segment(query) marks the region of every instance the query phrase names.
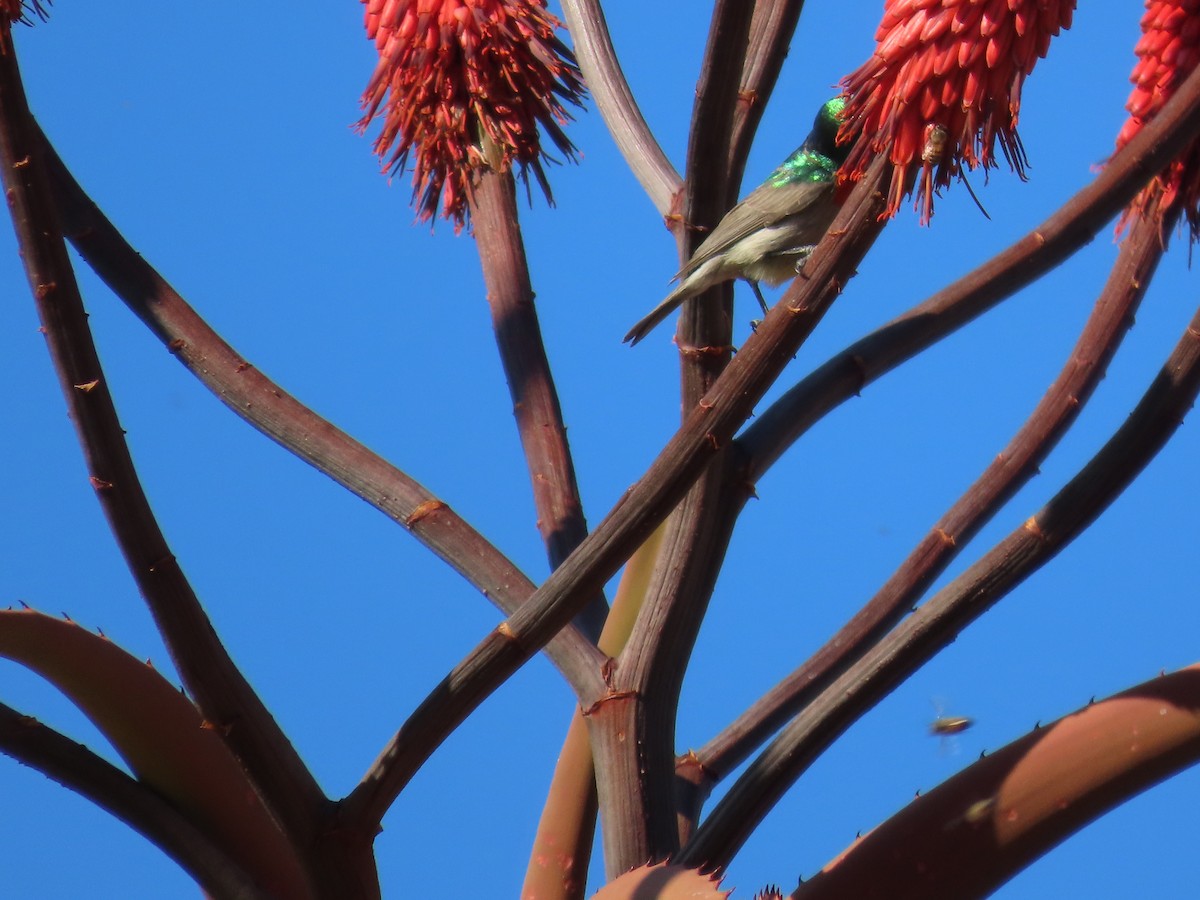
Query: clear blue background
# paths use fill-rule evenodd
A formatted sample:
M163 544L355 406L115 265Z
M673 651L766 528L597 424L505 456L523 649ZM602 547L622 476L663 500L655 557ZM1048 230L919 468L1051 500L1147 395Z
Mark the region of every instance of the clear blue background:
M412 224L407 177L389 187L353 121L374 60L357 2L228 8L131 0L118 6L61 0L48 23L17 31L19 54L35 114L79 179L135 245L242 354L298 397L422 481L540 581L547 570L471 238ZM491 605L396 526L247 427L201 387L89 273L81 272L94 330L145 485L172 545L227 645L331 795L348 792L404 717L499 618ZM1078 258L835 411L774 467L743 516L682 696L679 747L698 746L822 642L863 603L1018 428L1064 361L1117 252L1107 231ZM746 898L768 881L791 887L872 826L979 755L1089 701L1200 658L1195 580L1198 425L1190 420L1146 473L1091 530L853 728L786 797L735 861L726 884ZM583 162L551 171L558 208L537 200L522 218L544 327L590 520L595 524L651 461L678 421L677 364L668 326L632 351L619 338L661 296L676 265L673 242L591 109L569 129ZM991 220L955 185L926 229L905 209L783 379L785 384L1009 244L1093 178L1121 124L1141 6L1086 4L1027 84L1020 129L1033 164L1028 184L1005 172L972 179ZM8 526L0 546L0 602L65 613L175 676L92 496L10 236L3 236L0 336ZM514 896L573 698L540 658L519 673L448 741L397 802L375 847L387 897ZM197 897L195 884L155 848L88 803L11 760L0 760L0 893L7 897ZM1193 897L1198 776L1189 771L1091 826L1001 890L1000 897ZM1095 400L1034 480L963 555L948 578L1037 510L1120 425L1183 330L1196 302L1184 243L1176 242ZM681 167L708 16L694 0L662 0L652 5L608 3L614 39L633 90L670 157ZM798 144L832 85L871 52L880 2L809 2L750 161L747 190ZM110 748L69 704L36 677L6 662L0 668L0 699L116 759ZM975 716L978 726L951 742L927 736L928 721L939 712ZM753 300L739 287L738 320L743 338Z

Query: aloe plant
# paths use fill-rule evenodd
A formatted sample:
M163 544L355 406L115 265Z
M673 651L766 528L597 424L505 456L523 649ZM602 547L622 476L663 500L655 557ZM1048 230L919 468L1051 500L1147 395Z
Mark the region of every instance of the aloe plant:
M5 790L68 800L6 803L4 896L44 896L70 889L162 896L195 881L210 897L520 896L525 897L970 897L990 894L1100 816L1192 764L1200 753L1199 680L1190 649L1191 407L1200 388L1200 332L1166 251L1196 236L1200 42L1188 4L1149 2L1139 25L1049 0L879 4L715 3L702 22L692 4L641 7L563 0L560 20L536 0L363 0L368 42L328 11L261 29L156 7L122 22L70 4L0 2L0 160L31 307L7 303L13 497L0 647L6 675L0 750L29 769L0 765ZM626 348L620 338L720 220L803 136L819 103L845 91L834 221L759 322L743 289L726 282L683 304L675 332ZM1135 87L1128 101L1087 64L1117 65L1103 43L1121 28ZM118 823L92 845L80 797ZM406 229L401 207L411 171L415 218L454 227ZM1157 861L1136 874L1144 894L1170 893ZM1071 872L1073 888L1096 895L1119 876ZM103 83L108 61L129 62L137 83ZM1122 347L1136 313L1145 330L1158 344ZM1145 812L1120 838L1125 848L1162 816ZM560 205L520 201L528 177ZM1111 109L1109 134L1087 116ZM17 299L16 255L4 275ZM167 140L172 116L188 140Z

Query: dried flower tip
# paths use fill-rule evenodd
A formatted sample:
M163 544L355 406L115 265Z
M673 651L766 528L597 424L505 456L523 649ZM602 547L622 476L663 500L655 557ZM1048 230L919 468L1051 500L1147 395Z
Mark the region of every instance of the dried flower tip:
M0 14L9 22L19 21L27 25L32 25L31 14L43 21L47 20L48 13L42 0L0 0ZM45 0L45 5L49 4L51 0Z

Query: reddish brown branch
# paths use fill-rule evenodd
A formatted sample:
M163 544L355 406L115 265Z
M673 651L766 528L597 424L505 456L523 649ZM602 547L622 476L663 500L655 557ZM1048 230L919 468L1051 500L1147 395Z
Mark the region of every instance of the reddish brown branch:
M646 860L666 858L678 847L678 830L673 810L674 723L680 684L719 566L688 566L692 551L716 539L723 555L724 541L711 529L722 484L710 471L694 485L670 524L652 581L623 660L632 651L636 666L616 665L613 689L624 701L607 704L589 719L604 835L606 868L611 878ZM738 184L729 178L726 149L738 104L738 89L753 8L740 0L718 0L714 7L693 110L682 217L673 221L682 259L689 257L699 236L693 225L713 226L736 199ZM729 290L726 285L700 302L687 304L679 325L682 346L721 347L718 353L681 353L682 408L687 411L707 392L730 358ZM696 584L694 574L701 571L711 578L704 584ZM668 632L658 630L665 618L673 623ZM661 642L672 652L659 654ZM681 591L684 580L692 590Z
M227 344L127 242L85 193L39 131L39 137L47 152L52 185L65 232L80 255L187 369L235 413L245 421L406 528L508 615L534 591L534 584L494 546L426 488L296 400ZM547 651L548 656L578 689L587 679L578 675L599 665L590 641L571 626Z
M225 736L296 846L306 847L328 802L281 730L227 654L160 531L136 473L90 333L86 315L54 211L39 136L32 125L8 28L0 32L0 165L24 263L47 343L85 458L90 480L116 539L183 680L204 715Z
M606 867L611 878L647 859L663 859L677 851L680 840L674 780L675 730L680 690L691 653L732 533L712 528L711 523L733 523L709 507L723 511L727 504L744 504L746 495L731 496L726 466L732 458L727 452L718 456L668 520L658 562L629 642L613 667L612 692L626 701L590 716L604 828Z
M1193 73L1162 112L1127 146L1112 159L1094 183L1086 187L1030 235L912 310L850 347L802 380L755 420L738 439L748 453L748 470L743 477L753 483L821 416L865 386L987 310L1014 291L1045 272L1089 240L1140 191L1146 180L1186 147L1200 131L1200 72ZM681 773L685 768L696 788L695 804L703 801L713 780L746 757L780 722L780 699L799 689L788 704L793 711L811 694L807 686L826 678L847 659L841 654L828 655L825 648L812 660L700 751L715 768L707 772L691 757L678 761Z
M685 181L677 210L679 214L668 219L676 237L681 263L690 258L695 248L736 201L740 184L730 176L728 148L738 101L738 91L753 9L745 0L721 0L715 4L698 83L690 129ZM677 324L677 342L681 348L705 348L699 352L683 352L680 356L683 411L689 410L710 387L731 358L732 284L721 284L683 305Z
M1153 785L1200 760L1200 670L1196 666L1155 679L1061 719L985 757L913 803L862 838L791 895L792 900L839 900L846 897L915 900L932 897L979 898L989 896L1012 876L1091 821Z
M736 767L778 727L871 647L915 605L922 594L1002 505L1035 475L1040 464L1077 417L1098 384L1129 326L1163 252L1158 222L1143 218L1132 228L1104 288L1064 368L1017 434L958 501L947 511L878 592L827 643L696 754L709 783L700 785L702 796L721 775Z
M728 169L734 183L740 181L743 167L759 123L779 76L804 5L803 0L756 0L738 92L738 102L728 147Z
M0 703L0 750L94 803L145 837L178 863L212 897L264 900L268 897L236 863L173 806L152 790L98 756L85 747L32 718ZM61 852L70 855L70 847L63 847Z
M750 766L716 807L678 859L680 863L725 865L782 794L847 727L949 643L974 620L1052 558L1089 525L1126 488L1169 439L1193 405L1200 388L1200 316L1198 312L1137 407L1104 447L1046 506L913 613L834 682L797 716Z
M744 504L745 491L726 475L734 457L722 451L702 479L695 484L669 522L658 565L629 644L615 669L613 691L632 700L591 719L604 821L605 859L611 877L648 858L665 858L677 849L680 838L673 787L674 725L683 676L730 539L734 518L727 516L728 507ZM735 200L753 125L744 131L745 145L729 150L735 122L747 123L741 73L750 64L746 58L756 6L737 1L715 4L694 107L688 155L687 188L677 234L683 259L688 257L700 236L691 223L715 224ZM730 359L730 289L725 286L700 303L688 304L678 326L682 345L722 348L719 352L683 353L680 359L684 410L689 409L707 393ZM764 85L764 103L773 81Z
M1081 190L1042 224L1001 253L825 363L763 411L738 439L746 448L752 480L756 480L822 415L895 367L987 311L1013 293L1050 271L1089 241L1129 203L1142 187L1200 134L1200 69L1193 73L1155 119L1145 125L1135 138L1109 161L1094 182Z
M743 491L729 498L731 481L718 475L697 482L673 518L633 639L616 670L615 693L636 699L591 720L605 824L606 862L611 876L647 858L662 857L674 851L680 841L670 774L678 690L729 539L733 520L724 516L729 505L744 503ZM786 51L760 33L754 62L746 59L751 27L778 34L779 20L771 15L752 20L767 4L716 3L694 106L688 157L687 191L676 226L681 258L687 259L701 235L693 223L715 224L736 198L749 142ZM690 409L708 390L729 361L731 291L726 284L703 301L687 305L678 325L682 347L723 348L718 351L681 354L683 409ZM752 66L751 85L744 91L742 71ZM735 123L741 126L741 142L730 145ZM615 734L637 736L634 740L605 740Z
M753 407L830 306L879 231L880 189L886 174L887 161L880 159L846 202L825 239L810 261L808 276L797 279L706 398L701 401L644 476L522 608L483 640L447 677L410 717L339 809L339 819L348 828L368 828L377 823L402 788L447 735L498 686L568 623L666 516L709 462L752 412Z
M588 88L618 148L657 210L664 217L670 212L673 200L681 184L680 177L658 144L641 114L622 72L608 30L599 0L565 0L562 4L565 19L572 37L576 57Z
M513 405L513 411L529 471L539 530L546 546L551 569L558 567L588 533L559 401L542 339L519 222L512 174L487 171L476 176L470 201L472 218L494 330ZM575 622L593 642L598 638L609 609L603 597L598 595Z
M660 858L673 853L695 824L687 814L676 816L677 796L671 773L679 693L694 643L728 547L737 513L749 496L745 481L733 473L741 467L739 453L723 451L669 520L661 556L633 635L615 670L614 691L638 698L617 728L621 734L636 733L637 740L614 746L625 757L612 759L613 769L598 765L602 787L646 799L645 809L629 808L626 822L606 821L606 856L611 876L646 858ZM684 221L717 221L736 197L750 143L787 51L786 47L801 4L754 3L718 4L714 10L692 121ZM722 347L723 351L681 355L683 409L699 401L728 362L731 322L728 286L722 287L715 302L690 304L679 325L684 346ZM678 235L685 258L700 236L687 228ZM645 784L634 791L634 780Z

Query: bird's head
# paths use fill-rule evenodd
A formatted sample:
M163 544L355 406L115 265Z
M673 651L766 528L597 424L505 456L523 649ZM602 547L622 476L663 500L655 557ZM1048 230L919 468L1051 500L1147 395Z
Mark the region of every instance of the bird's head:
M825 102L818 112L812 130L805 143L806 147L830 158L840 165L846 158L851 148L851 143L837 145L837 135L842 122L842 116L846 107L846 100L844 96L837 96Z

